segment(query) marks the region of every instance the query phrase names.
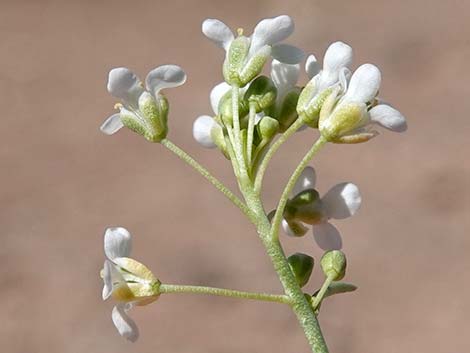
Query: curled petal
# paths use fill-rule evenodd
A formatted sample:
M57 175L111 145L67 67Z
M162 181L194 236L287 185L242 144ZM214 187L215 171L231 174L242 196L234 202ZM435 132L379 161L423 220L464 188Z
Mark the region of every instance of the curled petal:
M100 129L103 133L107 135L111 135L115 133L119 130L124 126L120 118L120 114L116 113L107 118L100 127Z
M316 175L315 171L313 167L308 166L303 170L294 187L292 192L292 196L294 196L303 191L307 189L312 189L315 187L316 179Z
M277 17L265 19L259 22L255 28L252 36L250 49L249 56L253 55L259 49L265 45L272 45L281 41L291 35L294 30L294 25L293 21L288 15L282 15Z
M352 48L348 45L340 41L331 44L328 48L325 53L323 64L323 70L331 72L337 72L343 67L347 67L352 64L353 52Z
M331 223L325 222L313 226L313 232L314 238L318 246L322 249L326 251L333 250L338 250L342 248L342 239L340 233Z
M402 132L406 131L407 127L406 119L399 111L388 105L384 104L379 104L371 109L369 112L371 120L372 121L390 130L397 132Z
M126 303L128 304L119 304L114 307L112 311L112 320L116 328L121 336L132 342L134 342L138 339L139 335L139 331L137 326L135 322L126 314L132 308L132 304Z
M305 69L307 74L310 79L312 78L320 72L320 67L319 63L316 58L313 54L312 54L308 56L308 57L305 64Z
M127 257L130 255L132 244L131 235L125 228L121 227L112 227L106 229L104 237L104 250L107 257L111 260L120 257Z
M202 31L206 37L213 41L216 45L223 48L227 51L229 48L231 43L234 39L234 35L230 29L226 24L219 20L215 19L206 19L202 24Z
M298 64L294 65L286 64L281 62L277 60L273 60L271 66L271 77L275 86L278 90L278 93L287 91L295 86L299 78L300 68Z
M193 126L193 136L196 141L203 146L207 148L212 148L217 147L213 141L211 136L211 132L212 128L216 123L212 117L205 115L199 117L194 121Z
M359 208L362 200L357 185L350 183L343 183L333 186L322 198L322 203L328 218L343 219L354 215Z
M119 68L115 68L110 71L108 77L107 89L110 94L117 98L121 99L124 103L132 105L136 105L138 98L143 91L142 84L138 77L131 71L127 68L121 67Z
M182 68L176 65L164 65L151 70L148 74L146 78L146 85L147 89L155 95L159 94L159 91L165 88L178 87L185 83L186 79L186 75Z
M381 74L379 70L375 65L369 64L364 64L359 67L353 74L349 83L348 89L344 98L345 101L351 101L361 103L365 103L369 102L373 100L377 94L380 86L381 80Z
M271 54L273 58L283 63L294 65L300 63L303 59L305 55L302 50L294 46L286 44L277 44L272 46L272 50Z
M109 298L112 293L113 288L112 273L112 265L109 260L105 260L103 269L102 274L104 284L102 292L102 296L103 300L105 300Z
M213 110L216 115L218 114L218 109L219 103L222 98L225 94L231 90L231 86L225 82L221 82L212 89L210 93L210 100L211 106Z

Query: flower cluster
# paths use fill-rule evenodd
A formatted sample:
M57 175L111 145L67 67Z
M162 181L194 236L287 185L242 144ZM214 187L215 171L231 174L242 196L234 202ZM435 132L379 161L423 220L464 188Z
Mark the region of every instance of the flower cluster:
M133 342L138 339L139 333L138 328L134 321L126 314L132 307L147 305L158 299L160 282L158 280L146 266L135 260L128 257L131 251L131 235L126 229L119 227L106 229L104 237L104 250L106 257L101 275L103 279L104 285L102 293L103 300L113 297L118 303L112 310L112 320L120 335Z
M312 55L308 55L304 63L305 53L296 47L282 42L293 33L294 23L288 15L261 20L255 27L251 36L245 36L243 28L235 32L218 19L206 19L201 26L204 35L225 51L222 71L224 81L216 85L210 93L211 114L199 116L193 123L193 138L205 148L217 148L231 163L243 198L239 197L188 154L167 138L169 104L161 90L182 85L186 80L186 73L177 65L164 65L151 70L145 80L145 86L133 72L126 68L114 68L109 73L107 88L110 94L121 101L116 106L120 111L108 118L101 126L102 133L110 135L125 127L141 135L149 141L159 143L174 153L208 180L248 217L255 226L285 290L284 294L253 293L210 287L162 284L147 267L129 257L131 249L131 234L124 228L107 228L104 239L105 262L101 275L104 282L103 299L114 298L117 302L112 312L112 319L119 333L130 341L135 341L139 335L137 326L127 313L132 307L150 304L162 294L190 292L287 303L296 314L314 351L320 353L328 352L316 319L323 299L334 294L353 291L357 287L339 281L345 276L347 263L340 234L331 221L348 218L356 213L362 202L358 187L351 183L341 183L334 186L321 197L315 187L316 175L314 168L307 166L315 154L327 143L348 144L366 142L378 134L376 127L380 126L395 132L404 132L408 125L401 113L377 97L381 82L381 73L375 65L367 63L352 71L353 51L348 44L338 41L328 47L321 63ZM261 195L263 178L269 162L280 146L297 132L306 129L317 131L318 139L311 146L291 176L274 211L266 215ZM320 289L311 295L301 289L309 282L315 260L307 254L296 253L286 257L278 236L281 227L287 235L299 237L308 233L310 225L316 242L325 252L320 262L325 279ZM308 78L307 84L298 83L303 64ZM264 75L266 64L270 65L270 71Z

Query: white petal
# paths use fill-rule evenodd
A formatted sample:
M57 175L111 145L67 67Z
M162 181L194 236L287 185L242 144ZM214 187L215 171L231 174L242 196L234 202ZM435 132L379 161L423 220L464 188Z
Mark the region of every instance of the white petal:
M342 183L334 186L322 197L322 201L326 214L330 218L339 219L343 219L354 215L361 205L361 196L358 188L355 184L349 183Z
M288 37L294 30L294 25L293 21L288 15L282 15L277 17L265 19L259 22L255 28L251 40L252 40L249 54L250 56L254 54L259 49L265 45L272 45L281 41Z
M142 83L139 79L133 72L126 68L121 67L119 68L115 68L110 71L108 77L107 89L109 93L115 97L120 99L126 103L126 104L135 105L137 104L137 100L140 95L143 91Z
M193 126L193 136L195 140L203 146L207 148L212 148L216 147L216 146L212 139L211 134L212 127L216 124L215 120L211 116L203 115L205 116L200 116L194 121Z
M111 268L112 264L107 260L105 260L102 274L103 276L103 280L104 284L102 292L102 296L103 300L104 300L108 299L112 292L113 288L112 273L112 269Z
M272 47L271 54L273 58L281 62L292 65L300 63L303 59L305 55L302 50L294 46L286 44L277 44Z
M340 233L331 223L325 222L313 226L313 232L314 238L318 246L322 249L326 251L331 250L338 250L342 248L342 239Z
M124 126L120 118L120 114L116 113L107 118L100 127L100 129L103 133L107 135L111 135L115 133L119 130Z
M159 91L165 88L169 88L176 87L180 86L185 83L186 79L186 75L182 68L176 65L164 65L151 70L148 74L146 78L146 85L147 89L155 95L159 94Z
M386 128L396 132L402 132L406 131L407 127L406 120L402 114L391 106L383 104L379 104L371 109L369 112L371 120Z
M265 115L264 112L259 112L261 113L256 113L254 123L255 121L255 125L258 124Z
M300 67L298 64L294 65L286 64L281 62L277 60L273 60L271 66L271 77L275 86L278 90L278 94L282 95L282 93L294 87L298 80L300 71Z
M306 61L305 68L307 74L310 79L312 78L320 72L320 67L319 63L316 58L312 53L311 55L309 55Z
M206 37L213 41L216 45L225 49L228 50L232 41L234 40L234 36L232 32L228 26L221 21L216 19L206 19L202 24L202 31Z
M138 339L139 335L139 331L137 326L135 322L127 315L127 311L132 307L128 304L118 304L113 308L112 313L112 320L120 335L132 342L134 342Z
M131 251L132 243L131 239L131 235L125 228L119 227L106 228L104 239L104 250L107 257L111 260L115 258L122 257L129 257Z
M369 64L364 64L359 67L353 74L350 81L348 89L344 98L345 101L349 101L361 103L366 103L372 101L376 96L380 86L381 80L381 74L379 70L375 65Z
M210 100L211 106L213 110L216 115L218 114L218 109L219 103L221 99L225 94L231 90L231 86L225 82L221 82L212 89L210 93Z
M294 196L303 191L307 189L312 189L315 187L316 179L316 175L315 171L313 167L307 166L302 172L295 185L291 194Z
M104 300L108 299L112 293L114 288L121 285L127 285L123 276L119 271L116 265L112 262L108 260L105 260L103 271L103 280L104 284L102 294L103 301Z
M348 67L352 63L353 53L352 48L348 45L340 41L331 44L326 51L323 62L323 70L326 71L337 72L343 67Z
M299 227L297 233L294 232L290 227L288 222L284 219L282 219L281 226L286 234L289 236L293 237L297 237L305 235L308 232L309 228L305 226L300 222L297 222L297 223Z

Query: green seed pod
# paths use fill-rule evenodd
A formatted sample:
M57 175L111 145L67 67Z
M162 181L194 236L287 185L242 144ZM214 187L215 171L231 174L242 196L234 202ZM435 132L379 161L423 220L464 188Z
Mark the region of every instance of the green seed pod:
M271 79L265 76L259 76L251 83L244 96L244 100L249 102L249 104L254 104L256 112L258 113L267 109L275 103L277 93L277 89Z
M333 281L337 281L342 279L345 275L347 264L346 256L342 251L338 250L333 250L331 251L325 252L321 259L321 266L324 273L326 277L330 277Z
M287 260L291 269L295 276L300 287L305 286L308 282L312 272L314 265L314 259L306 254L300 253L296 253L290 256L289 256Z
M262 139L270 140L271 139L276 135L279 130L279 122L275 119L268 116L266 116L262 118L258 124L258 129Z

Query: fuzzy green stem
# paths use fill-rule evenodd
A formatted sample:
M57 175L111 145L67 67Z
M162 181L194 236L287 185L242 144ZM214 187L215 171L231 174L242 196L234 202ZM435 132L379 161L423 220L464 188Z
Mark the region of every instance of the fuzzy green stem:
M316 310L321 303L329 287L333 280L333 278L332 276L328 276L325 280L320 290L316 296L315 296L313 301L312 304L313 309Z
M196 161L190 155L170 141L169 139L162 139L161 144L178 156L182 160L192 167L216 187L220 191L251 220L253 220L253 214L244 202L240 200L237 196L215 177L205 168Z
M264 157L257 172L255 182L255 190L257 193L261 192L262 183L264 175L270 161L274 155L283 143L287 141L289 137L297 131L303 124L302 119L298 118L277 140L273 143Z
M286 304L291 304L290 298L285 295L281 295L264 293L250 292L218 288L202 286L185 285L181 285L161 284L159 289L162 294L171 293L183 293L204 294L218 296L237 298L248 299L263 301L274 302Z
M272 236L272 229L264 210L259 196L252 190L244 194L249 206L255 215L257 230L274 267L286 294L292 302L291 306L302 328L313 353L328 353L328 349L320 328L319 324L310 304L299 285L288 263L279 241Z
M285 208L291 192L295 185L302 172L313 157L321 148L321 147L327 143L327 140L320 136L313 146L311 148L305 155L291 176L282 194L272 221L272 234L273 238L278 238L279 230Z
M240 181L242 184L247 182L248 180L247 170L243 152L240 124L239 107L239 87L234 84L231 91L232 97L232 107L233 129L233 137L232 144L234 148L236 159L238 163L238 169Z
M248 124L247 141L247 165L249 169L251 167L252 157L253 139L254 135L255 117L256 116L255 103L250 102L249 107L249 120Z

